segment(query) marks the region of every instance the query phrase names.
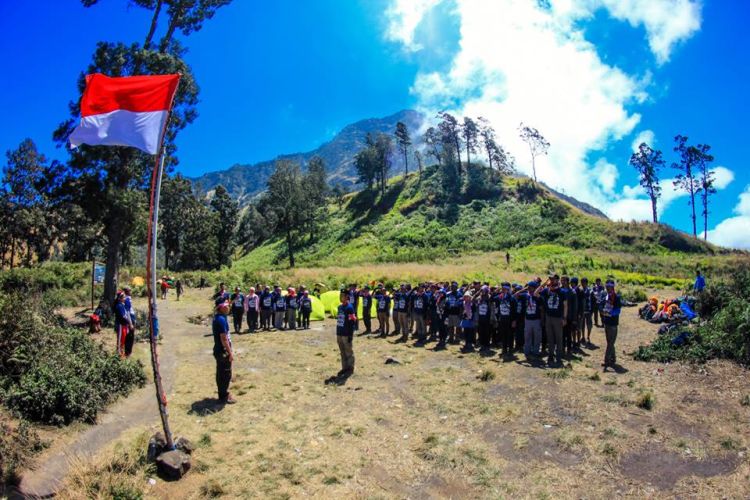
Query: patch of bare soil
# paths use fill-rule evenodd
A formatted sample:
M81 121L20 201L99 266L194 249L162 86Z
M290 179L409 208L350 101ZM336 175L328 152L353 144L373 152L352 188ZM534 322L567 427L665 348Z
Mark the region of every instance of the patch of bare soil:
M741 460L736 453L711 456L701 460L661 448L652 448L630 453L624 456L620 461L619 470L625 477L641 482L645 482L662 490L670 490L682 479L689 476L709 477L728 474L734 471Z

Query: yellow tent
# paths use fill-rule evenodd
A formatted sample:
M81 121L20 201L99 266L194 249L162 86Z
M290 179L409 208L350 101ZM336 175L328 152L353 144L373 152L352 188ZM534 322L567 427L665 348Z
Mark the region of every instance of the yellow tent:
M370 315L372 318L377 317L377 312L375 299L371 297L372 298ZM361 318L363 314L362 298L360 297L356 314L358 318Z
M332 317L336 317L337 308L340 303L340 292L337 290L333 290L321 294L320 299L325 311Z
M321 300L311 295L310 296L312 303L312 312L310 316L311 321L319 321L325 319L325 313L326 309Z
M144 278L140 276L137 276L133 278L132 279L131 283L133 287L134 286L139 287L137 286L142 286L146 283Z

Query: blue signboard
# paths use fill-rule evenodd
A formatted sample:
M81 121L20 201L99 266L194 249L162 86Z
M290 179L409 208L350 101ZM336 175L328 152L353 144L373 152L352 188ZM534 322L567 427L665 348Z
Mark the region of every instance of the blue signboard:
M94 275L93 279L94 283L98 284L102 284L104 282L105 274L105 264L96 263L94 266Z

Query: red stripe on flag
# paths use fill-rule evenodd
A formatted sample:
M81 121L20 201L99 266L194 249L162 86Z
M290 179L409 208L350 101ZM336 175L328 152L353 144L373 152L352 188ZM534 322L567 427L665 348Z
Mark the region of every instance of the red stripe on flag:
M91 74L86 76L86 87L81 102L81 117L107 113L117 110L125 110L133 112L144 112L168 110L179 81L180 75L157 75L122 77L109 77L102 74Z

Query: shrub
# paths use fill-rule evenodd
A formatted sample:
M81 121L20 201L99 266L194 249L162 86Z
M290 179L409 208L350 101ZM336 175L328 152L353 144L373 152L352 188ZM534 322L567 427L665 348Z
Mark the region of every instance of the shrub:
M42 450L46 446L40 439L37 433L31 428L27 422L21 421L18 425L14 426L0 418L0 495L2 495L3 484L13 484L17 482L17 478L16 471L26 464L29 456Z

